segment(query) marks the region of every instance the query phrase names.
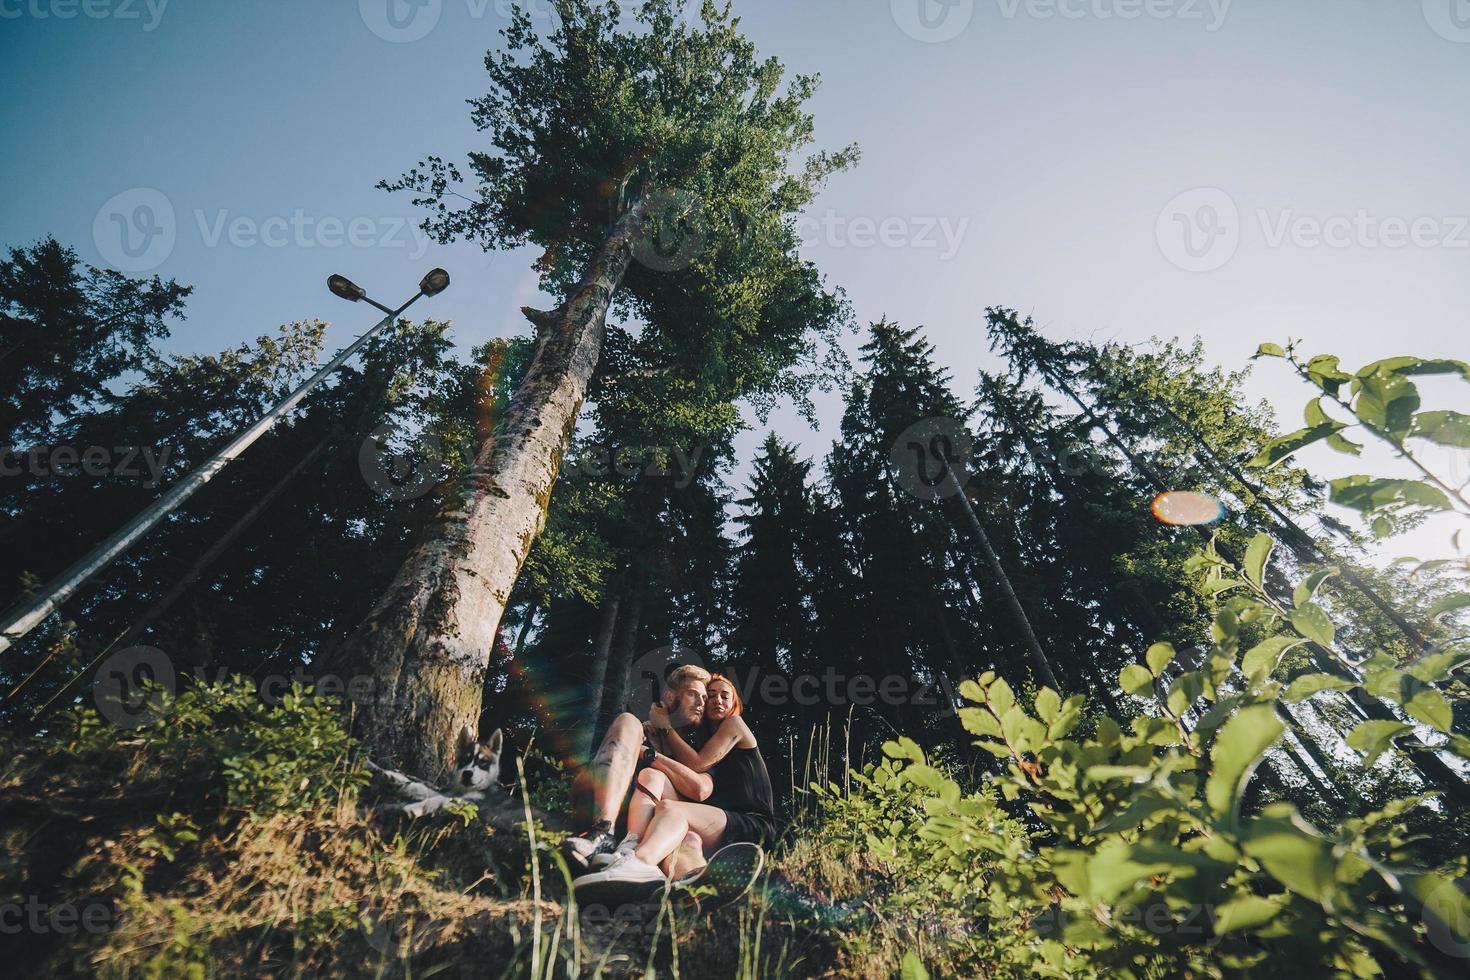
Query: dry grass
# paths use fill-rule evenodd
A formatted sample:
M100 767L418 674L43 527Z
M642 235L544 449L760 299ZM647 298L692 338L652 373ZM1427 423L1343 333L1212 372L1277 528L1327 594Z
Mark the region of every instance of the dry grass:
M551 840L540 840L534 876L527 829L501 829L452 817L431 821L374 818L350 788L312 811L259 814L204 803L183 774L152 771L119 747L116 755L69 767L14 764L2 779L0 882L10 901L36 895L48 905L102 903L117 911L116 920L103 933L24 933L0 953L10 975L132 977L290 977L505 976L547 978L560 976L738 978L875 974L838 958L831 939L787 900L787 884L674 931L667 920L637 919L594 929L567 905L565 879L550 852Z

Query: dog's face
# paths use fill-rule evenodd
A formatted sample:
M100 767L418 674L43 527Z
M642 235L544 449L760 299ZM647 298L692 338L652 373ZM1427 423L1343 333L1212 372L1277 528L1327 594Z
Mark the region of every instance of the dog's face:
M467 725L460 732L454 778L455 788L461 792L482 791L494 785L498 779L503 738L501 730L497 729L485 743L478 742L472 730Z

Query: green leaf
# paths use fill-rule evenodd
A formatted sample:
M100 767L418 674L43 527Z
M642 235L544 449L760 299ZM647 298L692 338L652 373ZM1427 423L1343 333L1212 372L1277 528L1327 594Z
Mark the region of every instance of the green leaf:
M1278 357L1282 358L1286 357L1286 351L1281 345L1273 343L1262 343L1259 347L1254 357L1261 357L1265 356Z
M1360 474L1331 481L1331 499L1333 503L1368 514L1386 507L1411 505L1426 507L1433 510L1451 510L1452 506L1447 496L1436 488L1421 481L1398 479L1375 479Z
M1263 583L1264 570L1274 547L1274 541L1270 536L1264 533L1256 533L1249 546L1245 557L1243 570L1249 581L1260 587Z
M1390 747L1393 739L1412 732L1412 726L1405 723L1380 720L1369 720L1361 723L1350 732L1346 740L1349 746L1365 753L1364 766L1370 766L1385 751Z
M985 693L983 688L973 680L965 679L959 684L958 691L963 698L976 703L984 703L986 699Z
M1429 618L1435 619L1460 609L1470 606L1470 594L1464 593L1445 597L1432 604L1428 611Z
M916 954L911 950L904 953L901 963L899 977L903 980L929 980L929 974Z
M1242 834L1241 846L1245 853L1255 858L1272 877L1291 890L1317 902L1328 900L1336 889L1336 863L1333 857L1331 843L1302 827L1289 806L1277 804L1267 808L1261 816L1250 821Z
M1438 690L1425 686L1412 695L1403 705L1405 712L1415 719L1431 726L1442 733L1449 734L1453 723L1453 711L1449 701Z
M1160 674L1173 660L1176 654L1172 645L1168 643L1157 643L1150 646L1145 656L1149 669L1156 675Z
M1108 818L1089 830L1089 834L1098 835L1132 829L1157 812L1175 809L1175 803L1155 795L1140 795L1124 810ZM1153 772L1146 767L1130 767L1100 766L1090 768L1086 774L1088 778L1100 780L1125 776L1130 779L1137 778L1130 773L1119 773L1114 770L1123 769L1142 769L1144 780ZM1104 770L1102 774L1095 774L1093 770Z
M1221 728L1212 744L1211 755L1213 766L1205 787L1206 800L1215 816L1233 823L1236 817L1239 800L1250 777L1266 752L1282 733L1284 729L1271 704L1260 704L1244 708Z
M1312 602L1290 611L1289 618L1291 624L1301 635L1326 647L1330 647L1335 638L1335 627L1324 611Z
M1334 567L1329 567L1312 572L1300 583L1295 588L1293 594L1293 605L1299 607L1312 600L1317 592L1325 581L1338 573L1338 569Z
M1321 691L1346 691L1358 686L1353 680L1322 673L1301 675L1293 680L1284 696L1286 701L1294 703L1304 700Z
M1058 694L1048 687L1043 687L1036 695L1034 705L1037 716L1043 722L1050 724L1060 711L1061 703Z
M1120 685L1125 692L1142 697L1151 696L1153 688L1153 676L1146 667L1139 664L1129 664L1122 669L1119 676Z
M1435 683L1447 679L1451 672L1470 660L1470 648L1460 648L1426 656L1406 668L1406 672L1425 683Z
M1470 365L1463 361L1448 359L1421 359L1410 356L1401 356L1372 363L1359 370L1358 375L1366 375L1380 372L1407 375L1427 375L1453 373L1459 374L1466 380L1470 380Z
M1252 895L1245 895L1220 906L1216 911L1213 930L1220 935L1244 929L1254 929L1270 921L1280 913L1282 907L1279 901Z
M1346 427L1343 423L1333 422L1299 430L1271 440L1261 452L1247 463L1248 467L1255 468L1268 467L1277 463L1305 447L1328 437Z
M921 747L911 739L905 736L895 741L885 741L882 746L882 750L887 757L898 759L902 759L917 763L923 763L924 757Z
M1177 715L1183 715L1205 691L1205 677L1203 673L1190 671L1182 674L1171 685L1166 702L1170 710Z
M1328 446L1339 453L1355 456L1361 455L1362 445L1351 441L1340 433L1335 433L1328 436L1326 441Z
M998 677L988 688L987 693L989 703L995 712L1003 718L1008 711L1014 706L1015 702L1013 691L1005 680Z
M1306 363L1306 372L1310 380L1326 391L1335 395L1339 390L1342 384L1352 380L1352 376L1340 370L1338 357L1331 355L1318 355Z
M978 707L964 707L959 709L957 713L964 728L969 732L978 736L1000 737L1002 733L998 720L987 709Z
M1470 416L1451 411L1430 411L1420 413L1415 416L1409 436L1426 439L1439 444L1460 448L1470 448Z
M1284 653L1304 641L1291 636L1279 635L1268 638L1254 647L1243 656L1240 669L1252 680L1260 680L1269 676L1275 669Z
M1414 414L1420 406L1421 401L1417 386L1400 375L1377 372L1366 376L1361 376L1355 381L1359 391L1354 407L1355 414L1367 424L1401 438L1409 432L1413 424Z

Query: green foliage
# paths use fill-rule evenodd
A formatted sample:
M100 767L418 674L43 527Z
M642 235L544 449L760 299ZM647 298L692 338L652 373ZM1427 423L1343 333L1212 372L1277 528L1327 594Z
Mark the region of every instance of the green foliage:
M1460 449L1470 445L1470 416L1447 410L1420 411L1422 395L1410 377L1449 374L1470 381L1470 365L1463 361L1402 356L1378 360L1350 374L1341 369L1337 356L1319 355L1304 362L1296 355L1295 345L1263 344L1256 356L1286 359L1301 377L1324 393L1306 404L1306 428L1274 438L1248 465L1267 468L1308 445L1324 440L1336 451L1356 456L1362 448L1340 434L1354 425L1385 442L1420 471L1424 479L1375 478L1359 474L1331 481L1331 501L1361 513L1379 539L1426 514L1451 511L1470 517L1470 502L1459 490L1429 470L1414 453L1411 439ZM1323 408L1323 398L1353 418L1350 423L1331 418Z
M228 680L192 686L173 699L159 689L159 716L150 723L127 734L146 764L164 771L189 772L200 791L228 805L259 813L304 811L337 798L344 788L367 784L367 770L348 762L354 742L346 733L338 705L294 684L275 704L262 700L248 678L234 677ZM58 729L68 740L45 742L52 750L82 756L115 748L121 731L105 723L92 708L76 708L58 720Z
M1313 598L1327 574L1313 574L1284 605L1269 588L1270 541L1253 540L1244 570L1230 565L1208 547L1194 564L1209 592L1222 597L1203 660L1182 672L1170 644L1156 644L1119 674L1120 687L1150 703L1151 711L1123 725L1104 717L1090 738L1075 735L1084 700L1042 688L1028 705L993 671L960 685L960 719L980 747L1005 762L1006 772L975 791L966 791L907 737L884 744L885 762L856 777L851 795L828 789L827 820L852 836L865 826L868 852L882 861L895 886L882 912L970 916L972 933L948 939L954 973L979 956L1002 975L1126 977L1239 974L1454 976L1470 903L1454 881L1466 873L1466 858L1427 864L1405 822L1430 805L1428 795L1401 795L1375 811L1319 829L1288 802L1259 803L1257 772L1289 730L1280 709L1282 662L1309 641L1331 645L1333 622ZM1441 732L1440 749L1465 757L1469 741L1452 733L1451 701L1438 686L1470 656L1464 649L1428 656L1405 669L1383 655L1360 664L1361 677L1307 673L1291 682L1286 701L1355 688L1401 707L1409 722L1363 722L1347 738L1368 764L1423 732L1415 723ZM1028 824L1016 824L1002 798L1028 813Z

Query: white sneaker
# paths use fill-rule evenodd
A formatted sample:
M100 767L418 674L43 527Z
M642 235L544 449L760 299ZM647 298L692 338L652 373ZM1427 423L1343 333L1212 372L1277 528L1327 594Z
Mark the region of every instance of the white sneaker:
M640 843L640 836L635 834L628 834L617 846L615 850L609 853L600 853L592 855L588 862L589 867L596 869L604 869L625 855L632 855Z
M601 884L624 883L662 883L665 879L664 873L656 866L645 862L630 851L626 856L617 859L603 870L584 875L574 880L574 889L579 892L588 887L594 887Z

